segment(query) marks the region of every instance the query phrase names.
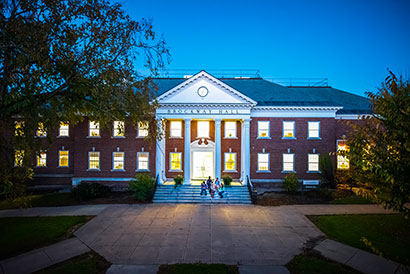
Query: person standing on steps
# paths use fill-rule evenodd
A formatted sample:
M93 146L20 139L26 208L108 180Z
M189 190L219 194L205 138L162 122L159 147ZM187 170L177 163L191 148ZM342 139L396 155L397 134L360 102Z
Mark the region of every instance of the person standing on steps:
M215 184L218 188L220 184L220 182L218 176L215 180Z
M213 181L212 180L210 175L206 183L208 187L208 191L210 192Z
M207 193L207 189L208 187L206 183L205 182L204 180L201 184L201 194L200 194L202 197L203 193L204 193L206 197Z
M224 185L225 184L221 183L218 189L218 193L221 199L222 197L223 199L223 194L225 191Z
M210 191L211 198L214 198L214 195L217 189L217 187L215 183L212 183Z

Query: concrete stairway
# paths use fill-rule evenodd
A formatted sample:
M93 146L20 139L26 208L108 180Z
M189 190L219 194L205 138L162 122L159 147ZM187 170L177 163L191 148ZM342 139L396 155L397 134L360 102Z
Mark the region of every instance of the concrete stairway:
M201 190L199 185L186 185L178 186L175 190L173 185L159 185L154 196L153 203L191 203L212 204L216 203L233 204L250 204L251 201L247 186L234 186L225 188L224 198L220 198L218 194L215 194L214 198L211 198L209 194L205 196L206 195L200 195Z

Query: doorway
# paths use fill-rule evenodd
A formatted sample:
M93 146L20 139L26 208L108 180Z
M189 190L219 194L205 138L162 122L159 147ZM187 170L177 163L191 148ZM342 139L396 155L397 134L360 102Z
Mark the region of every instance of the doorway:
M200 180L207 179L210 175L213 179L215 175L214 166L214 152L212 151L193 151L192 156L192 160L191 164L192 168L192 179L195 180Z

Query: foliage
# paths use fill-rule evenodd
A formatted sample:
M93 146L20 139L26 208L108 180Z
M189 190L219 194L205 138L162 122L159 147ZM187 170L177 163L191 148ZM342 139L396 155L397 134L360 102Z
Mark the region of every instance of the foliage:
M225 186L230 186L230 185L233 180L233 178L229 175L227 174L223 176L222 179Z
M80 184L76 186L72 189L72 193L75 199L80 200L88 200L100 197L102 197L110 193L111 191L110 187L104 185L96 182L90 183L81 182Z
M319 169L320 171L319 176L321 177L322 181L321 187L325 187L336 188L335 175L335 168L331 157L328 153L324 155L320 155L319 160Z
M397 78L391 71L390 74L376 93L367 93L372 105L374 115L363 118L363 124L352 125L353 130L346 140L351 149L347 153L350 163L350 171L353 177L362 188L362 192L365 196L373 198L376 202L381 203L384 207L403 212L410 216L410 209L404 205L410 201L410 179L409 175L410 165L410 83Z
M293 172L289 174L285 177L283 184L284 189L289 193L295 193L298 188L299 188L299 184L298 179L296 173L293 173Z
M58 1L36 0L5 0L0 2L0 118L2 130L0 137L0 161L2 165L0 178L5 185L14 184L17 177L13 177L14 157L15 150L24 150L24 166L31 169L36 152L47 149L53 139L61 121L68 121L73 125L83 121L85 117L98 121L101 127L106 127L116 120L127 120L136 127L139 121L146 121L150 123L148 139L152 141L160 136L155 119L155 111L157 104L154 100L154 85L152 81L136 71L136 67L145 66L149 75L154 75L169 62L169 51L163 38L156 35L150 20L135 21L126 13L120 4L104 0L64 0ZM33 138L41 121L48 133L46 138ZM19 134L15 134L15 119L24 119ZM11 186L3 186L0 191L7 192L13 190Z
M340 169L335 171L335 180L337 184L341 185L345 185L349 187L351 191L354 187L358 187L359 185L353 176L354 176L352 169Z
M174 177L175 187L177 187L177 185L182 185L183 180L184 182L184 177L181 175L176 175L178 176Z
M152 199L154 192L153 187L154 189L154 184L155 178L151 176L148 174L139 174L135 176L135 179L131 180L129 184L129 190L131 191L138 201L142 201L143 202Z

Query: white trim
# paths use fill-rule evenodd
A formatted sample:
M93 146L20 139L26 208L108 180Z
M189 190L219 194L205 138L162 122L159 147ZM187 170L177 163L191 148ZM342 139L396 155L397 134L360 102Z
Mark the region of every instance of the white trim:
M259 152L261 153L257 153L257 168L256 172L263 173L268 173L272 172L270 170L270 153L266 152ZM268 155L268 169L266 170L260 170L259 167L259 156L260 154L264 154Z
M47 152L45 151L41 151L37 154L36 155L36 168L47 168ZM43 153L44 153L46 157L45 158L45 165L43 166L39 166L38 164L38 160L39 158L38 157L42 158L39 156Z
M70 158L69 150L58 150L58 167L61 167L66 168L70 166L69 162ZM67 166L61 166L60 163L60 152L62 151L66 151L68 152L67 161Z
M55 137L59 138L63 138L70 137L70 124L68 122L64 122L60 121L60 125L58 131L58 136ZM68 134L67 135L63 135L59 134L61 133L61 123L67 124L68 128L67 126L67 130Z
M137 128L137 134L136 138L144 138L149 135L149 123L146 121L138 121ZM141 135L139 130L144 131L146 130L146 135ZM146 128L144 128L144 124L146 124ZM142 125L141 127L139 126Z
M183 138L182 135L182 121L178 120L180 121L170 121L169 134L170 138ZM173 130L172 127L172 123L179 123L180 125L180 135L172 135ZM173 129L176 130L178 129Z
M88 123L88 136L86 137L91 138L101 138L101 134L100 123L97 121L93 121L89 120ZM91 133L91 122L95 123L94 124L98 125L98 128L93 128L93 130L99 129L98 130L98 135L96 136L92 136Z
M257 121L257 139L271 139L270 136L270 121L268 120L259 120L261 121ZM263 137L264 136L259 136L259 131L260 123L268 123L268 129L267 136Z
M282 121L282 139L296 139L295 132L295 121ZM291 137L285 137L285 123L292 123L293 127L293 136Z
M112 137L115 138L125 138L125 122L123 121L113 121L113 128ZM124 132L119 133L119 129L121 126L122 123L123 131ZM117 122L117 127L115 126L116 124ZM118 134L122 134L120 135Z
M226 173L232 172L234 172L232 173L238 172L237 163L237 153L235 152L224 152L224 168L223 172L228 172ZM226 167L226 154L234 154L235 156L235 169L233 170L227 170Z
M308 121L307 139L312 140L322 139L321 138L321 126L320 121ZM318 137L312 137L308 136L310 135L310 123L317 123L319 124L318 129Z
M127 170L125 168L125 152L123 151L115 151L113 152L112 153L112 167L111 171L123 171ZM123 164L123 169L115 169L114 166L114 153L122 153L123 157L122 156L123 160L122 162Z
M100 152L98 151L88 151L88 166L87 171L100 171L101 169L101 168L90 168L90 153L98 153L98 166L100 167L101 163L100 162Z
M282 171L280 172L285 173L289 173L296 172L295 169L295 153L282 153ZM285 163L284 159L284 155L290 155L294 156L292 157L293 161L292 159L293 170L285 170L284 167Z
M308 153L308 162L307 173L321 173L320 170L319 162L320 154L318 153ZM318 157L317 166L318 164L318 170L310 170L309 167L310 163L309 160L309 156L312 155L317 155Z
M340 120L338 119L349 120L360 120L364 117L371 117L375 115L371 114L336 114L335 119Z
M322 108L313 108L315 107L307 108L290 108L282 107L284 108L276 107L254 107L251 112L251 117L259 118L297 118L301 117L306 118L335 118L337 110Z
M184 171L182 169L182 160L183 162L182 156L182 152L171 152L173 151L169 152L169 172L180 172ZM171 154L180 154L180 163L181 169L172 169Z
M224 121L224 139L235 139L239 138L237 136L237 121ZM227 136L227 123L233 123L235 125L235 129L234 134L233 136Z
M197 136L195 137L200 138L210 138L210 121L208 120L204 121L197 121ZM205 136L201 136L200 134L200 130L199 126L200 124L204 124L207 123L208 127L207 135Z
M137 165L136 169L137 167L136 171L139 172L145 172L150 171L149 166L149 158L150 160L149 152L141 151L139 152L137 152ZM146 153L148 156L147 164L148 168L149 169L139 169L139 155L142 153Z

